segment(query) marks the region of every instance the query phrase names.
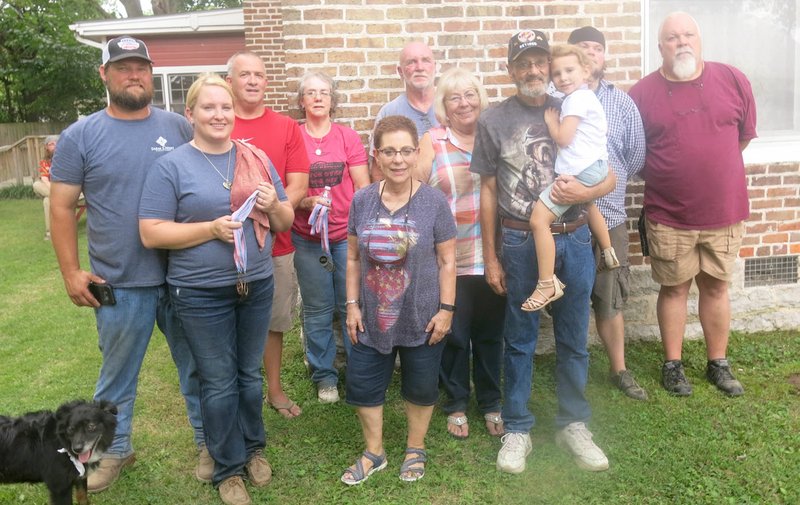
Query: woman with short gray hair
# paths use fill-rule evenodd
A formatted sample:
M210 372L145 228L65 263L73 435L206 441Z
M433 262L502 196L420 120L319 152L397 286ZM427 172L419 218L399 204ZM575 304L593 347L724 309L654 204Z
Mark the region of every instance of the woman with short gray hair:
M345 276L347 257L347 226L350 204L355 191L369 184L366 153L358 134L348 127L333 123L331 117L339 101L334 80L323 72L313 71L302 76L298 87L297 104L306 117L301 129L310 162L308 192L298 205L292 229L292 241L296 250L294 259L303 307L303 328L307 359L320 403L333 403L338 401L338 372L334 364L337 349L333 328L334 314L338 313L343 335L346 335ZM316 219L326 220L324 230L320 222L308 223L313 211ZM349 354L350 342L344 338L345 353Z

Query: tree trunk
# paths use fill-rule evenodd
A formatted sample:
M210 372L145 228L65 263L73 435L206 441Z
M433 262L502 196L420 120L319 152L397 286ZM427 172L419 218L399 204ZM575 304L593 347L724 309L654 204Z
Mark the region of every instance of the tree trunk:
M140 0L120 0L124 7L126 11L127 18L143 17L143 15Z
M153 15L158 15L173 14L178 13L182 3L180 0L152 0Z

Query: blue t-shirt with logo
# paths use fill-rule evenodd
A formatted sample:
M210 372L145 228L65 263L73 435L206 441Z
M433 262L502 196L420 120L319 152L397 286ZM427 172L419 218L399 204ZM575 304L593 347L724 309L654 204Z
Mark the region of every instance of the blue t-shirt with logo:
M236 155L235 146L230 153L205 155L191 144L185 144L160 160L149 174L145 183L139 209L139 218L166 220L181 223L208 222L231 213L231 192L223 186L223 175L229 175L228 179L233 180ZM234 259L234 244L213 239L192 247L170 250L167 280L170 285L184 287L211 288L236 285L238 277ZM243 280L248 282L267 278L273 274L272 249L272 234L268 232L263 249L259 249L252 219L248 218L243 223L244 236L247 253L247 269ZM275 168L270 165L270 175L279 200L286 201L287 197L282 183Z
M81 186L87 206L87 232L91 270L114 286L127 288L157 286L165 282L166 255L161 251L144 248L139 237L138 210L142 189L146 174L156 163L157 159L190 140L193 132L184 116L151 107L149 117L139 120L124 120L111 117L105 109L97 112L71 125L60 137L51 170L51 181Z

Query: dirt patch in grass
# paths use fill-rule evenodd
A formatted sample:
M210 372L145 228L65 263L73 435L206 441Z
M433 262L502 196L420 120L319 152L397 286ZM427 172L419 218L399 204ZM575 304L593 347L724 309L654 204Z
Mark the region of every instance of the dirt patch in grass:
M795 389L795 393L796 393L800 394L800 373L793 373L788 376L787 382L788 381Z

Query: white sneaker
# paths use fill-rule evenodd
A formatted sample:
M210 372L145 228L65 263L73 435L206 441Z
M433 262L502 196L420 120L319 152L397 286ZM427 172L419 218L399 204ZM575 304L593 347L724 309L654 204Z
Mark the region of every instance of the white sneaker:
M575 422L568 425L557 433L555 439L558 446L569 451L573 456L576 463L580 468L590 471L603 471L609 469L609 461L603 452L592 440L593 435L586 427L583 422Z
M339 401L340 397L336 386L326 386L318 388L318 398L321 403L326 404L335 403Z
M502 446L498 453L496 464L496 470L516 474L523 472L526 467L526 458L532 449L531 439L529 433L507 433L501 437Z

